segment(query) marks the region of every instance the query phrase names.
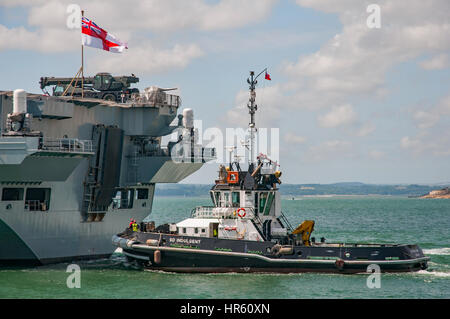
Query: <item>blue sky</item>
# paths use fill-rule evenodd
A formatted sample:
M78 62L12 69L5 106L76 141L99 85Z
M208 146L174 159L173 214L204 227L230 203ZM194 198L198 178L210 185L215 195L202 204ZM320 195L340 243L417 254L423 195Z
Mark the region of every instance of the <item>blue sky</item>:
M244 127L248 124L246 82L249 70L258 71L268 67L273 81L260 81L257 98L258 103L257 126L280 129L279 154L284 183L327 183L349 181L372 183L450 183L450 71L450 3L445 0L422 1L298 0L231 0L211 1L155 0L130 2L98 0L78 2L88 17L129 45L125 54L114 54L91 48L85 48L85 73L92 75L103 70L118 74L134 73L140 77L139 89L155 84L162 87L178 87L185 107L193 107L196 118L203 120L203 127ZM41 76L70 76L75 74L80 65L79 31L66 28L67 6L75 1L42 1L0 0L0 89L5 90L20 88L39 93L38 81ZM216 177L217 165L211 163L183 182L209 183ZM381 28L368 28L366 21L370 14L365 10L371 2L380 5Z

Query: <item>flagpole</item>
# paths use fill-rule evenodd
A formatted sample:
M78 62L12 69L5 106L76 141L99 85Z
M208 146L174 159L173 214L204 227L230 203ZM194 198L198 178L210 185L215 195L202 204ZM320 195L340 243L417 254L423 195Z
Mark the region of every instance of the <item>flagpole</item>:
M81 47L81 66L82 88L82 98L84 98L84 46L82 42ZM82 19L84 16L84 10L81 11Z

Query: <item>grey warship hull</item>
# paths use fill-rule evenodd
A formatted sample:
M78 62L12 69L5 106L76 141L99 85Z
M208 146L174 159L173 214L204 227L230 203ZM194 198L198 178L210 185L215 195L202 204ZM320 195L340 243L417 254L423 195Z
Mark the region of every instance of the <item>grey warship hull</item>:
M180 115L178 125L170 125L177 116L180 100L177 96L151 101L145 99L122 104L104 100L46 96L34 94L28 94L21 114L16 113L12 92L0 92L0 218L0 265L15 264L24 265L49 263L110 256L115 249L111 244L111 235L120 231L133 219L142 220L151 213L155 183L176 183L198 170L207 159L204 148L198 157L191 154L179 154L180 160L175 160L169 149L161 145L161 137L183 128Z

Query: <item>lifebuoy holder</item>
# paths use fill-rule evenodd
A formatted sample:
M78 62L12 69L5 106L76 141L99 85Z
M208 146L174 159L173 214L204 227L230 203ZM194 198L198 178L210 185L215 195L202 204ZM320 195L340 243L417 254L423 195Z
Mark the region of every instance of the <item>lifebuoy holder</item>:
M343 269L345 265L345 261L342 259L338 259L335 261L335 265L338 270L343 270Z
M237 215L241 218L245 217L246 216L246 212L244 208L239 208L237 211ZM240 212L243 211L243 213Z
M227 178L227 183L230 184L238 184L239 182L239 172L235 171L228 171Z

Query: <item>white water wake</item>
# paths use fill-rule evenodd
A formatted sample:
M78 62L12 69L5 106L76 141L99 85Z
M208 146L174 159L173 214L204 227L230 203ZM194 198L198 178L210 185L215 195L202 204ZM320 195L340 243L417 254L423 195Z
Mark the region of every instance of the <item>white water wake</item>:
M422 275L426 275L438 277L450 277L450 272L434 271L420 270L420 271L413 273L415 274Z
M425 249L423 249L423 253L426 255L450 255L450 249L449 247L445 247L443 248Z

